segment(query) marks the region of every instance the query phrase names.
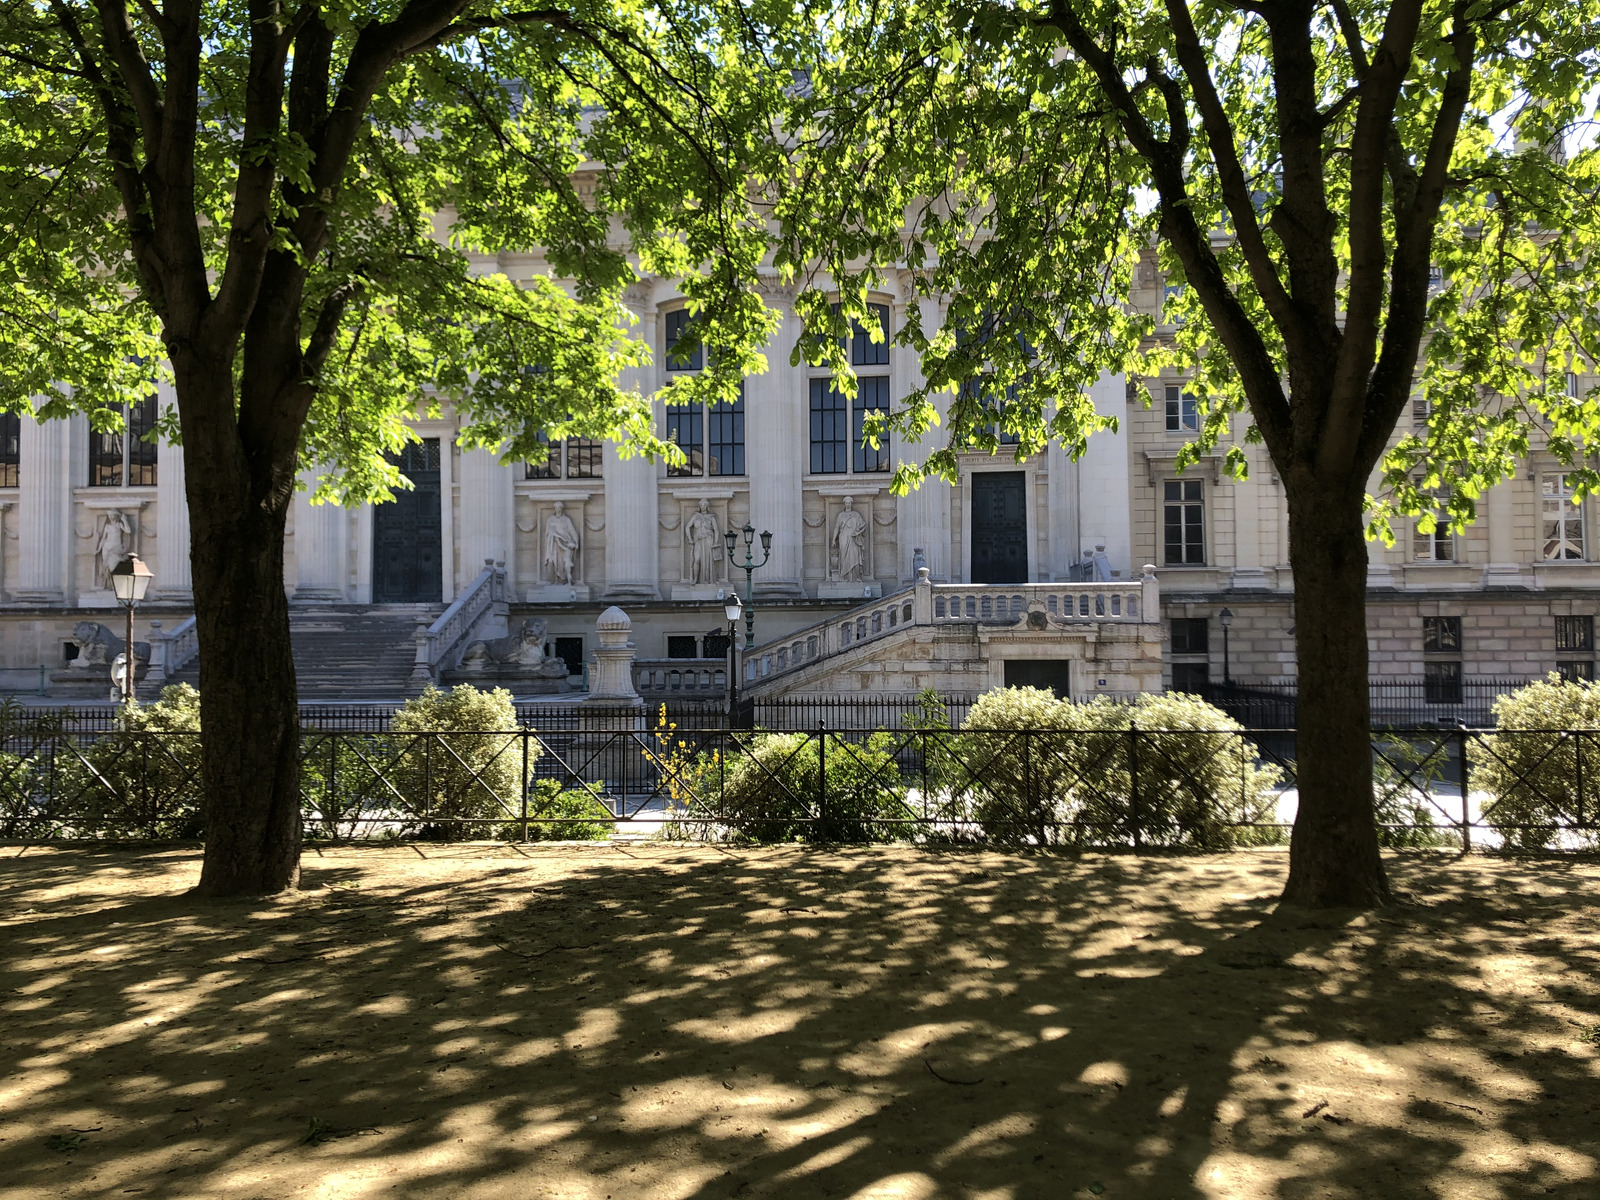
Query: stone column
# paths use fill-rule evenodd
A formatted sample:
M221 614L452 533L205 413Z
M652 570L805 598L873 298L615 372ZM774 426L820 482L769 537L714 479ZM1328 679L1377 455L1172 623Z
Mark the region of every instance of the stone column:
M1251 474L1246 480L1233 482L1235 563L1231 578L1231 587L1235 589L1265 589L1270 585L1262 565L1260 509L1263 500L1257 473L1270 468L1247 448L1246 455L1251 459Z
M15 600L38 603L62 603L68 601L69 557L75 535L72 526L72 420L63 419L40 422L24 415L21 421L19 500L18 508L19 552L18 575L12 594Z
M795 289L772 282L762 288L767 303L779 311L782 323L767 349L768 371L746 380L746 467L750 490L750 521L757 531L769 530L773 535L771 560L753 576L755 595L776 598L803 597L802 476L809 462L809 388L806 371L789 366L789 356L800 337L801 323L793 308ZM742 581L742 572L730 572L730 577Z
M1133 579L1129 501L1127 382L1124 374L1103 373L1090 390L1097 414L1118 418L1118 432L1098 432L1089 438L1085 454L1079 461L1079 498L1083 507L1079 524L1084 545L1077 550L1104 545L1115 577Z
M348 571L348 515L343 507L332 503L312 504L311 500L321 469L312 469L301 474L306 489L296 493L294 500L294 540L297 574L294 598L297 602L337 602L345 599Z
M1489 546L1489 562L1485 568L1484 585L1488 587L1529 587L1532 583L1531 573L1525 565L1518 562L1516 553L1514 491L1520 481L1516 473L1488 490L1485 504ZM1540 500L1539 480L1532 480L1536 545L1542 537L1542 517L1539 510Z
M951 488L944 481L930 480L898 500L900 560L895 573L900 579L915 580L912 551L921 547L931 580L942 582L950 580L951 540L950 522ZM918 357L912 349L892 348L892 402L897 405L925 382ZM902 272L893 325L898 330L909 308L919 305L909 272ZM894 446L896 462L921 462L933 447L925 443L909 444L899 443ZM933 326L926 329L930 336L937 330L936 305L922 306L925 321L930 310L936 311ZM942 416L948 411L949 395L936 400ZM938 437L937 428L930 436Z
M190 524L185 483L185 461L182 446L162 443L158 449L156 535L158 562L152 569L156 572L155 586L161 598L185 601L192 598L190 547ZM175 406L176 398L171 384L162 384L158 390L159 404L163 409Z
M511 467L502 464L494 451L487 449L462 449L460 457L459 502L461 537L460 557L462 578L458 582L458 588L465 588L486 560L509 562L513 540L514 473Z
M640 456L622 459L615 444L607 441L603 448L605 508L605 599L660 600L658 464ZM661 349L657 332L657 312L652 285L643 282L628 288L628 304L640 320L631 333L651 346L652 365L623 372L622 386L636 388L646 395L655 393L660 375Z

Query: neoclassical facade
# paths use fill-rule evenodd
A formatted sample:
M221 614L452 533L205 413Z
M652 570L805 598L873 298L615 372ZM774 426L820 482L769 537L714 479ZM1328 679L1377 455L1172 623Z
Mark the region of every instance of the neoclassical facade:
M613 603L627 610L639 660L680 665L709 687L726 644L722 599L745 582L743 540L730 562L724 534L746 527L771 533L770 555L753 574L758 642L765 646L813 629L838 652L828 623L899 614L885 599L914 588L922 565L932 588L1035 585L1016 594L1048 599L1049 585L1095 580L1132 597L1154 564L1161 608L1138 619L1159 629L1160 675L1092 666L1073 677L1074 691L1114 678L1135 687L1292 678L1294 613L1283 494L1261 447L1245 446L1251 478L1232 482L1220 470L1224 448L1180 474L1175 459L1198 421L1182 380L1103 377L1092 390L1096 411L1119 420L1119 432L1096 435L1078 462L1058 447L1021 464L1005 453L961 455L961 480L895 496L889 486L896 462L920 459L930 446L860 444L866 412L893 404L921 382L913 354L860 335L848 347L860 387L852 399L835 390L827 369L786 365L800 330L791 291L773 282L765 296L781 317L765 373L746 380L741 401L699 409L657 406L661 431L686 451L683 467L618 456L613 445L576 439L553 445L547 463L532 465L457 446L454 415L416 421L419 438L399 463L415 487L390 504L347 509L296 499L286 552L286 586L294 612L327 628L434 622L459 609L487 569L497 574L512 621L542 620L549 654L566 660L576 678L593 652L596 616ZM85 622L120 628L105 573L122 553L138 551L157 577L135 637L170 636L190 614L182 449L137 438L172 396L161 393L128 414L131 436L95 434L82 417L45 423L11 417L0 428L0 679L12 692L47 690L81 653ZM1589 535L1592 502L1575 503L1557 463L1541 451L1480 503L1480 520L1464 535L1404 533L1393 547L1371 547L1373 672L1411 678L1593 673L1593 618L1600 599L1600 549ZM667 353L688 314L671 280L639 282L627 296L654 361L626 383L653 394L701 361ZM891 336L916 300L906 278L871 299ZM1163 284L1150 261L1137 270L1133 304L1159 312ZM506 255L480 265L516 277L541 269L532 256ZM1079 605L1063 592L1046 606L1057 623ZM902 669L879 677L904 687L931 679ZM808 666L804 688L844 686ZM976 685L1003 677L980 664L969 677ZM1227 608L1232 621L1226 662L1219 619ZM1080 647L1067 657L1091 665L1095 655ZM857 674L849 686L874 687L871 674Z

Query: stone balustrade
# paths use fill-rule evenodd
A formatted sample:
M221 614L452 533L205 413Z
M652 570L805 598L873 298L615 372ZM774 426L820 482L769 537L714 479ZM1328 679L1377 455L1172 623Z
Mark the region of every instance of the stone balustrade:
M507 577L504 563L486 559L484 567L468 587L431 625L420 619L416 633L416 657L412 672L413 686L424 686L437 682L440 670L454 662L454 658L465 646L481 619L497 605L503 610L507 602Z
M664 660L634 660L633 674L636 690L646 696L682 695L715 698L724 695L727 687L727 671L725 663L717 660L668 659Z
M195 658L199 654L199 649L196 617L191 615L169 631L160 630L160 622L152 622L151 645L149 672L150 677L162 681L169 679Z

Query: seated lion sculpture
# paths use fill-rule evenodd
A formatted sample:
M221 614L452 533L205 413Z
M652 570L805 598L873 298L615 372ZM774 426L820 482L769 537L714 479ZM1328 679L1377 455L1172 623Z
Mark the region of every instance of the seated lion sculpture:
M529 618L523 622L520 630L507 637L476 641L468 646L461 659L460 670L464 673L502 672L513 667L519 675L555 678L565 678L569 671L565 662L545 655L543 644L548 622L541 618Z

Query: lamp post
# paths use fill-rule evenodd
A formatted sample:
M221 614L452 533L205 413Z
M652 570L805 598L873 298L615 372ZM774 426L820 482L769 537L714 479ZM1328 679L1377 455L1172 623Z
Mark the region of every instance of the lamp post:
M126 607L126 635L123 656L123 677L122 681L123 703L130 706L133 702L135 667L133 632L134 607L143 599L153 576L148 568L137 555L129 555L121 560L109 574L116 599Z
M739 664L737 638L739 620L742 614L742 606L736 591L725 603L725 613L729 626L728 657L728 723L730 728L738 727L739 706L738 689L738 674Z
M1224 654L1224 686L1231 686L1231 671L1229 633L1234 617L1230 609L1224 607L1219 614L1219 622L1223 631Z
M753 545L756 535L753 525L747 523L741 531L727 530L724 536L730 566L744 571L746 575L746 590L744 600L744 613L746 628L745 645L747 649L754 646L753 572L766 564L770 558L772 539L771 531L762 531L759 535L764 554L763 559L757 563L753 558ZM744 564L735 562L734 555L738 538L741 532L746 553Z

